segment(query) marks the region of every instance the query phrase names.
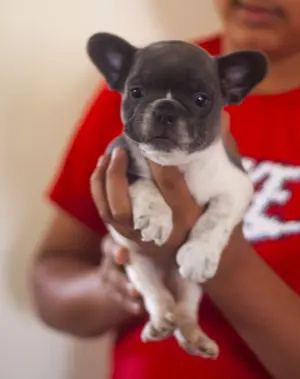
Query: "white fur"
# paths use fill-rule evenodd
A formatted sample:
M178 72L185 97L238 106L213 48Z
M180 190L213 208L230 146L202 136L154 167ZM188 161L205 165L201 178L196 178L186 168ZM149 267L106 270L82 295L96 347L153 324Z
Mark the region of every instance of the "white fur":
M159 246L164 244L169 237L172 231L172 212L171 210L164 200L162 196L157 197L157 188L151 180L143 179L135 182L130 188L130 194L133 201L132 203L134 222L134 229L140 230L142 241L147 242L154 241ZM139 195L143 193L143 197Z
M203 151L188 155L180 151L165 153L153 151L146 145L142 146L141 150L146 157L162 165L177 165L183 174L188 187L198 204L202 205L209 203L208 209L199 219L194 226L187 242L178 250L176 259L180 270L174 269L170 274L176 289L176 297L174 297L164 284L163 279L164 272L151 260L151 256L146 256L139 254L137 246L111 231L117 242L130 248L130 263L126 269L130 279L144 299L146 308L150 316L150 321L145 327L142 336L143 340L155 340L167 337L173 333L181 346L191 353L209 357L216 357L218 353L218 347L215 342L209 339L197 324L197 318L198 306L201 299L201 289L199 285L214 276L217 270L221 255L229 240L231 233L235 227L242 219L252 198L253 189L249 176L231 163L220 139ZM171 211L158 190L150 179L140 179L131 186L130 191L133 207L133 215L134 227L140 231L144 241L153 241L159 245L163 244L168 238L172 229L172 218Z

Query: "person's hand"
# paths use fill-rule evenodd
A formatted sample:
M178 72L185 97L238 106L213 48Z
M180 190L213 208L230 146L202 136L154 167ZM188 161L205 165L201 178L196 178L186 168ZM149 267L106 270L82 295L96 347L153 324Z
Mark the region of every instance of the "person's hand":
M127 177L126 172L128 160L126 152L121 149L116 149L111 157L107 155L102 157L91 178L91 190L92 196L100 216L105 223L109 224L121 234L139 244L142 251L147 251L164 259L171 256L166 252L174 252L185 240L189 232L198 218L200 217L202 210L193 199L181 174L176 167L163 167L149 162L151 167L154 179L158 187L166 201L172 209L173 217L173 230L169 239L164 246L159 247L152 243L145 243L141 242L139 233L133 229L132 222L132 214Z
M126 274L122 270L116 263L118 260L117 254L122 257L122 253L127 254L126 250L118 247L113 242L112 238L108 235L102 239L101 248L103 255L103 260L100 269L100 273L102 288L107 291L107 295L118 303L128 312L134 315L141 315L144 309L142 301L139 295L127 278Z

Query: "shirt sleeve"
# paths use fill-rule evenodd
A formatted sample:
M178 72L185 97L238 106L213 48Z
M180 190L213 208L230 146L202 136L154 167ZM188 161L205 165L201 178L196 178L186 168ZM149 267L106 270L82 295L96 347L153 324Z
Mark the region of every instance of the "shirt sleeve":
M90 191L90 177L95 167L99 157L102 155L110 141L121 133L122 127L120 116L120 104L121 98L119 94L110 90L106 85L98 90L81 119L67 148L57 173L47 192L48 198L60 208L71 215L84 224L95 231L102 234L105 233L105 227L100 218L92 199Z

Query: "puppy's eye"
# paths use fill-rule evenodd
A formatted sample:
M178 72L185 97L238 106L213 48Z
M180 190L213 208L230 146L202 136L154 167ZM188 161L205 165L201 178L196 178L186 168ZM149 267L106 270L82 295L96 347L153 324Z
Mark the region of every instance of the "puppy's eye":
M209 100L208 96L205 94L198 94L195 99L195 103L198 107L202 107L206 105Z
M134 87L136 88L132 88L130 91L132 97L136 99L142 98L143 96L143 90L139 87Z

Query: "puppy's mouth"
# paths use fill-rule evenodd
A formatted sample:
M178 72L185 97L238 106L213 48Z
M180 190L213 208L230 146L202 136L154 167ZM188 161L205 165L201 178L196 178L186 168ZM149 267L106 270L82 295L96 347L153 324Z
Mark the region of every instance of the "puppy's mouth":
M173 139L169 136L164 134L161 134L148 139L146 143L158 149L168 149L176 147L178 147L178 143Z

